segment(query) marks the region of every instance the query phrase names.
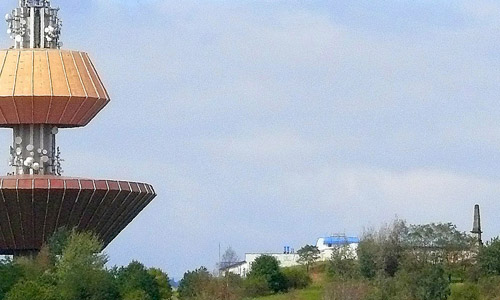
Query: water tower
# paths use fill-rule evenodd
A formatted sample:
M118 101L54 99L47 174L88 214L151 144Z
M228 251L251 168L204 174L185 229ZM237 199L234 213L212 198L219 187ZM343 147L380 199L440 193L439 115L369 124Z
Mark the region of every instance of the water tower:
M61 160L55 137L61 129L86 126L109 102L110 98L88 54L78 51L61 50L60 33L62 24L58 16L58 8L51 7L50 0L19 0L19 6L6 16L8 32L15 45L9 50L0 50L0 127L13 129L12 145L10 149L10 163L13 172L0 178L0 255L28 255L38 252L43 244L60 227L91 231L98 235L106 246L152 201L156 194L152 186L148 184L126 181L100 180L61 176Z

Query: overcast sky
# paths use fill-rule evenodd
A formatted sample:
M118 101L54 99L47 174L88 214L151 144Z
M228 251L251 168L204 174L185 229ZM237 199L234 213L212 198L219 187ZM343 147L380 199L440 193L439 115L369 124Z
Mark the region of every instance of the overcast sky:
M472 228L473 204L481 203L484 229L488 238L500 234L500 17L499 1L422 0L262 1L53 0L62 10L64 48L89 52L113 100L86 128L63 130L58 137L65 161L65 175L143 181L154 185L159 195L106 250L113 264L125 264L134 258L150 266L159 266L178 279L187 270L204 265L212 269L218 258L218 244L233 247L243 259L244 252L281 251L285 244L297 249L323 235L340 232L358 236L366 228L392 221L397 215L411 223L452 222L465 232ZM5 150L5 173L11 132L2 130L0 138ZM0 10L7 13L18 1L1 1ZM6 33L0 39L3 48L11 45Z

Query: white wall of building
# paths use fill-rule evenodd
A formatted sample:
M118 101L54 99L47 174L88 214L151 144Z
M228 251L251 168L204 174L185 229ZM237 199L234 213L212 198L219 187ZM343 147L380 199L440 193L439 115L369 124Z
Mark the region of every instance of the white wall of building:
M317 241L316 246L320 251L320 261L326 261L330 259L334 250L339 247L339 245L335 245L329 246L325 243L325 238L319 238ZM357 243L351 243L343 246L347 246L351 254L355 257L357 257L357 249L359 244Z
M251 266L255 260L259 257L263 255L266 255L271 256L277 259L280 263L280 267L290 267L299 265L298 261L299 257L299 255L295 253L295 254L272 253L271 253L247 253L245 256L245 260L249 266L250 271L251 270Z
M296 253L284 254L286 253L246 253L245 256L245 261L239 264L233 266L228 269L229 272L245 277L251 271L252 265L259 256L266 255L271 256L277 259L280 263L280 267L291 267L299 265L299 255ZM325 238L318 238L316 245L320 252L320 261L326 261L330 260L333 252L336 248L346 246L350 251L354 258L356 258L356 253L358 246L359 242L347 242L347 237L344 244L341 240L341 244L333 244L329 245L325 243Z

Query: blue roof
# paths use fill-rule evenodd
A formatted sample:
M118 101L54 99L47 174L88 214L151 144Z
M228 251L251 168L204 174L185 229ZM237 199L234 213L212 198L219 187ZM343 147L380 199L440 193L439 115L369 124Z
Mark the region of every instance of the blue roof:
M359 243L360 241L360 239L356 237L335 236L334 236L330 237L325 237L324 240L324 244L327 245L331 244L332 245L344 245L348 244Z

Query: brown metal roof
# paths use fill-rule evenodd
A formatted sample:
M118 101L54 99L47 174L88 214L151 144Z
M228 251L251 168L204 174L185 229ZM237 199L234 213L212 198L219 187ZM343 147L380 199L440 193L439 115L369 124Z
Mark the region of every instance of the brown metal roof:
M84 126L109 102L110 98L89 57L85 52L51 49L12 49L8 50L0 50L0 127L8 127L19 124L51 124L63 127L75 127Z
M31 175L11 176L0 177L0 255L17 253L21 251L39 251L45 241L60 227L94 232L103 242L106 247L157 195L152 186L147 184L123 181L84 179L53 176Z

